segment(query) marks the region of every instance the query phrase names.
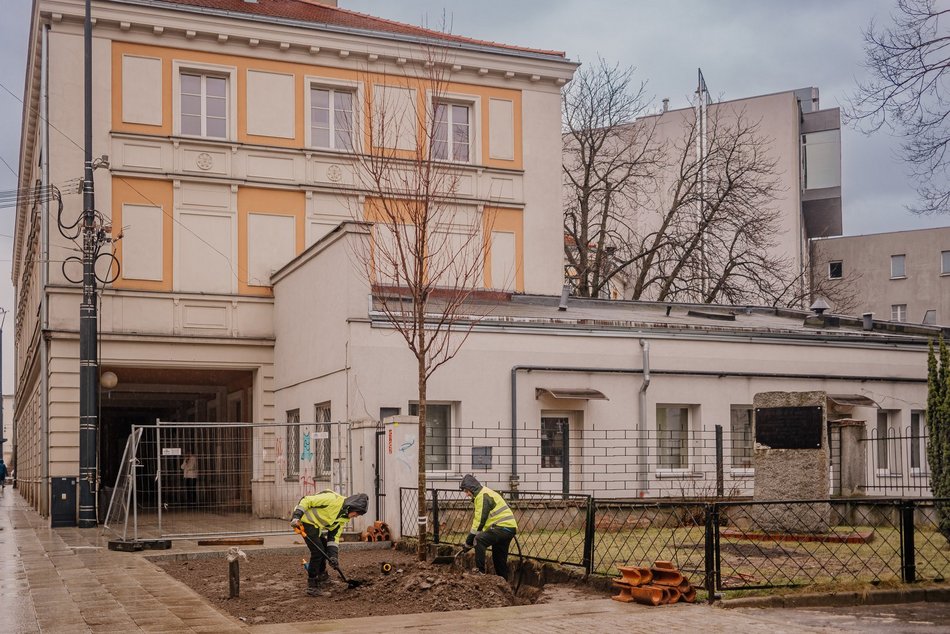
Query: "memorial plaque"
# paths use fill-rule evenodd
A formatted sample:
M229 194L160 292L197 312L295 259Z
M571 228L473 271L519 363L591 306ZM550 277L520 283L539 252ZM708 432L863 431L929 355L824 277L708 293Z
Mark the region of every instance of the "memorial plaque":
M755 442L776 449L821 449L824 425L823 408L819 406L811 407L793 407L759 408L755 409Z

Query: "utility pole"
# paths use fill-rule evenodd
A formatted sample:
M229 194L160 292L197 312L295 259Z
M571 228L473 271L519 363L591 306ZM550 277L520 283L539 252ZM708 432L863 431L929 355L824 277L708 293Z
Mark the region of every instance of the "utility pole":
M80 379L79 495L78 528L91 528L97 525L96 493L98 477L97 459L98 399L97 321L95 259L97 237L95 225L95 207L93 175L92 142L92 37L91 0L85 0L84 51L84 134L83 225L83 272L82 299L80 311L79 347Z

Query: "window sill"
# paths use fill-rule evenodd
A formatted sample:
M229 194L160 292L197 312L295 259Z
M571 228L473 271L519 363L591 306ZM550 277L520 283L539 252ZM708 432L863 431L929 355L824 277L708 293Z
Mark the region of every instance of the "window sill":
M892 478L896 479L904 477L902 473L896 473L884 470L877 470L875 474L877 476L875 477Z
M753 478L755 475L755 470L752 468L734 468L729 470L730 476L734 478Z
M694 472L688 469L658 469L653 473L657 479L703 479L703 474Z
M907 279L907 278L906 274L905 276L893 276L888 279L892 280L902 280Z
M172 137L173 140L177 139L182 140L206 142L223 143L230 144L236 142L228 137L216 137L182 134L180 133Z

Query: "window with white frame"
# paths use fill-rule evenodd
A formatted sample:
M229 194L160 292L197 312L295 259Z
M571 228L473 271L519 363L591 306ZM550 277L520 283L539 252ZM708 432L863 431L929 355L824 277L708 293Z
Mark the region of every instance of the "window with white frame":
M314 405L315 413L314 420L316 424L313 439L313 449L315 457L315 478L325 478L329 476L331 471L331 414L330 401Z
M656 411L658 440L657 445L659 454L658 465L660 469L685 469L689 467L688 449L689 410L687 407L658 405Z
M299 409L295 409L286 411L286 419L287 423L285 440L286 452L286 480L296 480L299 474L300 456L300 413Z
M437 101L433 104L434 114L434 124L432 144L432 158L436 160L444 160L467 163L471 162L472 108L468 104L444 101Z
M426 441L426 470L448 470L451 465L450 455L451 439L452 405L444 403L426 403ZM409 403L409 415L418 417L418 403Z
M730 432L731 464L734 469L752 469L752 452L753 448L752 427L753 409L748 406L732 406L730 414Z
M891 306L891 321L901 322L905 322L907 318L907 304L896 304Z
M214 74L183 71L179 74L180 88L180 131L182 135L224 139L228 137L229 124L228 119L229 106L228 101L228 77Z
M841 279L843 276L843 261L834 261L829 263L828 275L829 279Z
M875 451L876 469L879 474L886 475L896 475L901 473L900 449L899 444L900 440L892 424L892 413L895 419L898 412L878 411L875 434L875 441L876 447Z
M348 151L352 151L354 147L354 115L355 93L351 90L314 86L311 89L310 111L311 143L313 147Z
M563 468L565 457L565 435L569 433L569 419L564 416L543 416L541 420L541 468Z
M950 275L950 251L941 251L941 275Z
M926 419L924 411L915 410L911 412L910 439L910 466L913 471L922 472L926 472L927 460L927 442Z
M906 256L902 254L891 256L891 278L903 278L906 276L905 271L905 264Z

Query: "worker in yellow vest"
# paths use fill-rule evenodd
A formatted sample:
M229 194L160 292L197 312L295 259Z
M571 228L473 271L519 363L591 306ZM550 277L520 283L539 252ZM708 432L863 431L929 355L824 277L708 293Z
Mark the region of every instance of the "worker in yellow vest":
M508 568L507 561L510 544L517 531L517 523L513 513L501 495L489 488L484 486L471 474L466 474L461 481L460 488L466 495L474 500L474 516L470 532L467 537L464 550L475 548L475 564L480 573L485 573L485 556L488 548L492 548L492 557L495 573L503 578L508 579Z
M340 538L344 527L351 519L366 513L368 506L368 496L363 493L345 497L331 490L324 490L319 493L301 498L293 512L291 526L295 528L302 526L306 534L306 540L311 556L307 569L308 573L308 586L307 595L312 596L327 596L319 588L319 584L329 579L326 569L327 560L336 569L339 565L338 555Z

